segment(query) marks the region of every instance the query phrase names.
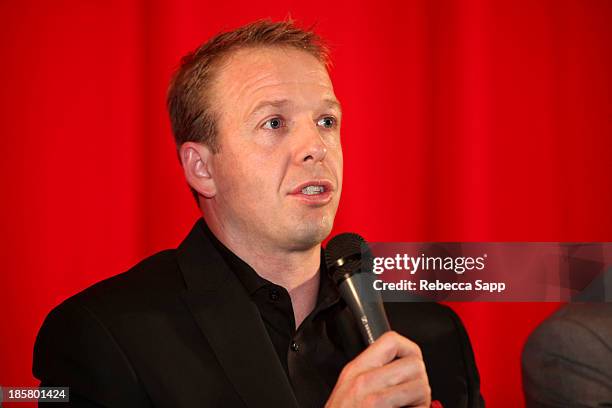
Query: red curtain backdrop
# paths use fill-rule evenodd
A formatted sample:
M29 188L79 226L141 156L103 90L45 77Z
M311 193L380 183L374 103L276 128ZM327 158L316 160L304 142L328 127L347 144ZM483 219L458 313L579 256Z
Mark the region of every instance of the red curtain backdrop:
M37 386L31 374L31 356L35 335L47 312L62 300L97 281L123 271L147 255L178 244L199 214L185 183L175 153L164 103L167 82L180 57L216 32L264 17L279 19L290 16L307 26L312 24L332 45L334 61L332 76L345 112L342 134L345 157L345 184L335 231L357 231L372 241L611 241L612 224L611 144L612 130L612 4L609 0L489 1L412 0L342 1L209 1L169 0L135 1L30 1L0 2L1 107L0 112L1 241L0 300L0 385ZM519 352L528 333L558 304L451 304L464 320L472 339L481 374L483 394L492 408L522 406Z

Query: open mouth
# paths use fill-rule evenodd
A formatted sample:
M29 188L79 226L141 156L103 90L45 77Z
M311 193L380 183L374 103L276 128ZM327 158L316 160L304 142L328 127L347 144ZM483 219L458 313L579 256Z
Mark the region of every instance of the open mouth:
M334 191L333 184L328 180L320 179L303 182L301 185L295 187L290 194L293 197L308 205L316 206L325 205L331 201L333 192Z
M309 185L303 188L302 187L301 193L307 195L316 195L324 193L326 190L324 186L320 185Z

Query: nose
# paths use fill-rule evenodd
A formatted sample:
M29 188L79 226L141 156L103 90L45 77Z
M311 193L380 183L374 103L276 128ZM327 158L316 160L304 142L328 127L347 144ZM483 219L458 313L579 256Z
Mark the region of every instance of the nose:
M302 131L302 141L301 147L298 153L298 160L305 162L311 161L315 163L323 160L327 153L327 147L317 127L313 124Z

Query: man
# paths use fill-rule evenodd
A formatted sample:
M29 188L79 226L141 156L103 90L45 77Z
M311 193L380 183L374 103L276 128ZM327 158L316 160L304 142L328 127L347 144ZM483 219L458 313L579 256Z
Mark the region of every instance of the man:
M34 372L43 385L70 385L73 406L264 407L429 407L433 396L448 407L480 405L479 380L468 338L458 318L447 308L433 304L388 305L389 319L396 332L387 333L366 350L353 319L326 272L320 243L331 231L342 188L341 108L328 75L326 49L316 34L298 29L290 22L273 23L261 21L215 37L184 59L170 86L168 104L179 155L187 181L204 215L179 247L153 255L125 273L102 282L67 300L50 313L39 333L35 350Z

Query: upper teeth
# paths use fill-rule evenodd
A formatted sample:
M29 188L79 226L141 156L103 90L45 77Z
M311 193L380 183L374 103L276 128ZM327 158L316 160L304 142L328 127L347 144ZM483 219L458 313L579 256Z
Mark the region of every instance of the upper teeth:
M315 185L312 185L305 187L301 190L303 194L311 195L316 194L322 193L326 190L325 189L324 187L320 185L314 186Z

